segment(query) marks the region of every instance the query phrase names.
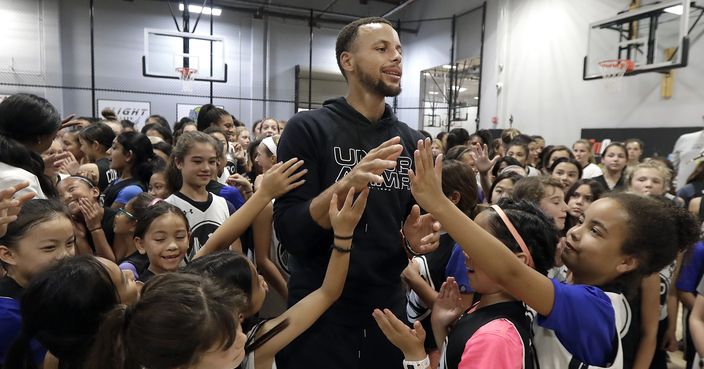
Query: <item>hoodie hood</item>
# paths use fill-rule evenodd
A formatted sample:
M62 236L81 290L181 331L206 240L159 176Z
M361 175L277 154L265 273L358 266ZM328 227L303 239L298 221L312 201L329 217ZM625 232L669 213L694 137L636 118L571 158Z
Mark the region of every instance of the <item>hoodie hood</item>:
M370 125L389 126L399 121L393 111L392 107L385 103L385 110L381 118L376 122L371 122L363 115L351 106L344 97L339 97L327 100L323 104L323 109L328 109L337 114L345 118L354 124L360 124L366 126Z

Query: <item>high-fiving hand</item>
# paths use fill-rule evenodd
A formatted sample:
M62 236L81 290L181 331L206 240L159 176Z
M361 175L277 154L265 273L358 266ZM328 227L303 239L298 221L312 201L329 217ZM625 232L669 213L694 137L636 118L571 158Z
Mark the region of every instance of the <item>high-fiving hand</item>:
M10 187L0 190L0 237L4 236L7 230L8 224L16 220L22 205L23 204L33 198L36 194L30 191L15 198L13 198L14 195L23 189L29 186L29 182L25 181Z
M424 348L426 333L419 320L413 323L413 328L409 327L397 318L390 310L386 309L382 311L376 308L373 312L373 316L378 325L388 340L402 351L406 360L413 361L419 361L425 358L427 355Z
M302 177L307 173L307 169L299 170L304 163L296 158L292 158L284 163L280 162L276 164L265 173L263 174L261 183L257 189L272 198L278 197L302 185L306 181Z
M400 137L396 136L384 142L377 147L373 149L360 161L356 164L350 172L341 181L344 186L341 188L345 191L352 186L358 189L366 188L369 183L381 184L384 180L382 174L385 170L395 168L397 163L398 158L404 149L400 143Z
M414 152L415 166L415 170L409 170L409 174L411 181L411 191L414 198L419 205L428 212L433 213L437 206L442 206L444 195L442 191L442 166L443 154L438 155L433 164L433 160L430 139L418 140L418 149Z
M354 202L355 187L349 189L342 208L339 207L337 194L333 194L330 204L329 215L334 234L342 236L352 235L365 209L369 192L369 190L366 186Z

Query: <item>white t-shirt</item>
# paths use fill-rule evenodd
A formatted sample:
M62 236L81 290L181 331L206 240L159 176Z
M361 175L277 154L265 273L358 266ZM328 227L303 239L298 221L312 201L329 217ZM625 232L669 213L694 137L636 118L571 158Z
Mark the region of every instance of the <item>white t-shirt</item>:
M21 182L25 181L29 182L29 186L20 191L13 196L16 197L31 192L36 193L35 199L47 199L41 188L37 176L23 169L6 164L7 163L0 162L0 189L4 189L18 184Z
M676 184L676 189L678 190L685 186L687 178L694 170L699 162L695 161L691 160L699 155L704 149L704 130L701 131L685 134L679 137L674 146L671 159L677 171Z
M223 223L230 216L227 201L223 198L208 192L208 200L204 202L197 202L191 199L179 192L176 192L168 197L165 201L176 206L184 212L189 223L190 231L190 247L185 260L190 261L211 236Z
M590 163L585 167L583 169L582 179L589 179L603 175L601 168L597 165L593 163Z

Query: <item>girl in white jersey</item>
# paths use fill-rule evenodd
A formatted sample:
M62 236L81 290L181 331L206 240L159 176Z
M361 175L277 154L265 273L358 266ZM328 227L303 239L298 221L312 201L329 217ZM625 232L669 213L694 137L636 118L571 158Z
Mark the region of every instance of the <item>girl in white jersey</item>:
M262 306L268 287L262 276L258 274L253 264L244 256L226 251L213 254L197 259L185 268L185 272L208 275L228 286L244 292L247 298L247 307L240 316L245 319L243 326L244 330L249 332L245 349L245 357L242 367L246 369L276 369L275 355L313 324L341 296L349 266L350 255L354 246L352 234L364 211L369 192L367 188L353 201L355 191L354 187L348 191L343 207L339 209L338 196L334 194L330 203L329 215L335 238L331 247L328 267L321 287L302 299L278 317L253 324L252 319ZM223 229L216 237L222 237L231 232L236 233L242 229L235 229L235 224L231 222L232 230Z
M171 160L167 169L167 179L169 187L175 190L165 201L174 205L181 209L186 216L190 225L190 246L185 259L190 261L215 231L232 213L227 201L223 198L207 191L206 187L217 170L218 155L215 139L204 132L188 132L181 135L173 150Z
M564 284L546 277L524 263L499 241L463 214L444 197L441 188L441 155L433 165L430 141L419 141L415 156L416 170L410 171L412 195L420 205L437 219L470 257L475 265L481 267L491 279L516 298L523 301L537 313L534 339L540 368L565 368L586 365L598 367L623 368L621 339L629 317L627 303L621 291L635 288L643 276L657 272L674 260L679 248L694 243L698 238L698 225L694 218L681 209L666 207L656 200L633 194L612 194L593 203L581 218L579 224L567 232L566 247L562 254L562 260L572 273L572 284Z

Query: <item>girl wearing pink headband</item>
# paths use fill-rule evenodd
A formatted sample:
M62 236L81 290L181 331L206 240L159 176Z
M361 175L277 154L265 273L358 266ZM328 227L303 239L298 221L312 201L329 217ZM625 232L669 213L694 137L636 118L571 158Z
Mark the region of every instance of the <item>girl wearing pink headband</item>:
M418 141L418 149L415 153L415 169L409 172L412 193L418 204L433 215L469 256L473 267L479 268L493 281L510 295L523 302L538 314L533 326L537 360L541 368L556 368L579 367L587 365L608 368L623 368L630 364L624 362L623 341L628 332L628 319L631 314L624 294L636 287L643 276L657 272L674 260L679 250L693 244L699 237L698 222L685 211L639 195L624 193L611 194L594 202L587 210L578 225L567 231L565 251L560 256L572 274L571 284L561 283L526 265L526 257L520 258L492 234L493 229L484 229L481 218L474 222L459 211L443 196L441 188L441 156L433 163L430 140ZM396 330L402 334L392 335L394 343L401 347L407 359L418 360L408 344L425 333L416 329ZM380 318L381 312L375 311L375 317ZM551 247L553 240L542 247ZM468 363L464 368L475 367Z
M433 308L431 320L434 337L441 351L440 368L533 368L533 354L531 324L525 305L488 277L486 272L465 252L466 272L471 288L481 295L481 300L466 311L461 304L458 283L450 276L442 286ZM517 203L502 198L501 207L495 205L476 216L476 222L509 248L519 260L545 275L553 264L557 234L549 219L535 206L525 201ZM377 309L373 314L382 330L393 343L403 350L408 364L425 357L421 341L406 333L409 329L388 310L381 311ZM414 329L418 337L423 329L419 323ZM398 340L398 335L404 339Z

